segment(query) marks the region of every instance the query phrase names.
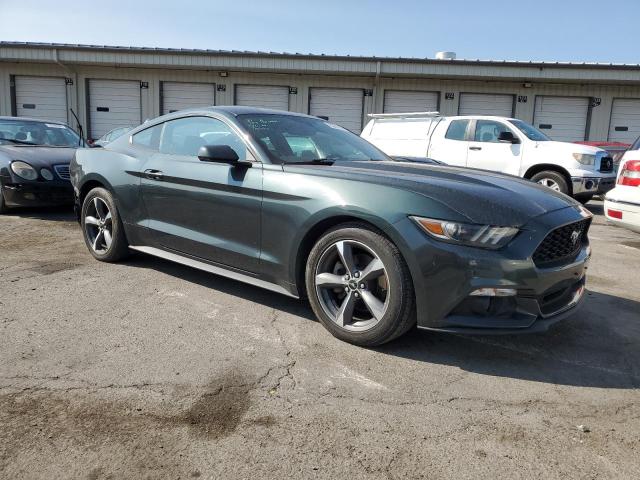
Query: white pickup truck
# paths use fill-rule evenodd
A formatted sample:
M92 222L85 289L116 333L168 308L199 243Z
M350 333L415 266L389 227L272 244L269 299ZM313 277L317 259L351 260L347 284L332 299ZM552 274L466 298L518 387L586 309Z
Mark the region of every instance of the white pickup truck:
M603 194L614 187L617 174L613 170L613 161L605 150L585 145L554 141L531 125L518 119L492 116L460 116L448 117L440 116L435 112L396 114L374 114L360 135L391 156L429 158L454 166L463 166L505 173L529 179L571 196L584 203L597 194Z

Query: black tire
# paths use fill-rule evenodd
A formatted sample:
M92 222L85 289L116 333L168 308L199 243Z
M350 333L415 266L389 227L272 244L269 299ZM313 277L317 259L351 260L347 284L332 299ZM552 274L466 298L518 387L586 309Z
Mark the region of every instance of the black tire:
M84 240L91 254L98 260L106 262L116 262L125 258L129 253L128 245L123 226L112 195L109 191L100 187L91 190L86 196L83 202L81 212L81 223ZM102 213L105 218L103 223L104 229L108 229L109 222L110 228L109 232L111 240L107 245L103 232L102 241L98 248L94 248L94 241L98 236L99 228L89 221L88 217L98 218L96 207L96 199L99 205L105 204L108 208L107 214ZM93 237L91 233L96 233ZM108 218L110 213L110 221Z
M547 180L556 184L558 188L561 193L569 195L570 194L569 187L568 183L565 177L561 173L554 171L549 170L545 171L542 171L536 174L531 177L531 181L538 183L543 183Z
M306 288L309 301L316 316L327 330L339 339L356 345L370 347L386 343L402 335L412 328L416 322L414 289L408 267L396 246L380 232L363 223L354 222L336 226L324 234L317 242L309 254L305 274ZM364 258L362 265L366 266L371 261L367 257L368 251L384 265L384 273L374 281L373 287L361 285L365 291L379 288L380 277L387 287L384 291L384 313L377 318L364 302L364 292L355 302L354 323L343 327L327 311L326 295L348 295L343 292L343 287L327 288L328 293L319 293L327 291L316 288L316 276L325 260L339 242L347 242L354 246L355 258ZM371 326L355 331L347 328L356 328L357 323L365 323L375 321ZM361 313L372 315L371 319L360 322L356 318ZM345 282L345 292L349 288ZM356 279L356 285L361 281Z
M584 205L588 203L593 197L593 195L578 195L574 198L582 204Z

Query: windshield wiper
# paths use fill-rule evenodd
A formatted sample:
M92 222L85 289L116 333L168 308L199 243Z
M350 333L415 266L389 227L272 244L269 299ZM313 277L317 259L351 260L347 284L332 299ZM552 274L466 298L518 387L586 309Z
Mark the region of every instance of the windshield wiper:
M15 144L24 145L39 145L33 143L15 139L4 138L0 139L0 140L5 141L11 142Z
M297 165L332 165L336 161L325 158L320 158L322 159L315 159L306 161L298 162L290 162L290 164Z

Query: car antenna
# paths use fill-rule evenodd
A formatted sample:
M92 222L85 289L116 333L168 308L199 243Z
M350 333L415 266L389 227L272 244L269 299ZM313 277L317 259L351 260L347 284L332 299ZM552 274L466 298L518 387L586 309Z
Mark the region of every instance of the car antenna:
M85 141L85 143L88 143L85 137L84 136L83 127L79 120L78 116L76 114L72 108L69 108L70 111L74 117L76 121L80 136L80 139ZM79 145L81 145L81 142L79 142Z

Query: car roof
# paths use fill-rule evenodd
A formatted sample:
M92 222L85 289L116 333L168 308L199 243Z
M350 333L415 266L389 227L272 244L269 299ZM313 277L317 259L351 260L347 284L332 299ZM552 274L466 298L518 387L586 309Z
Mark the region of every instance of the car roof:
M201 107L181 110L160 116L152 119L147 122L157 123L157 121L161 119L165 121L172 118L178 118L187 115L216 113L228 116L235 117L239 115L250 114L274 114L314 118L319 118L299 113L281 110L263 108L247 106L212 106L210 107Z
M0 116L0 121L26 121L42 123L49 123L68 126L67 123L58 121L41 119L28 117L3 116Z

